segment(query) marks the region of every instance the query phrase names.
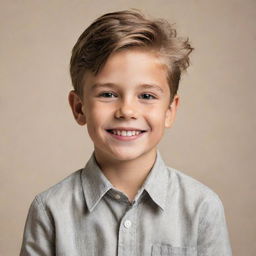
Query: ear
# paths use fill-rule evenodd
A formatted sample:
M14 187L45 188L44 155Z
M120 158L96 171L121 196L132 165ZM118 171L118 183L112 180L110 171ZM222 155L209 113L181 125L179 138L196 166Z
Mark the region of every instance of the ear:
M71 91L70 92L68 97L69 103L71 108L75 119L79 125L85 125L86 123L86 118L83 107L84 106L83 102L78 94L73 90Z
M176 94L173 99L168 108L166 112L165 123L165 128L170 128L174 122L176 114L180 99L178 95Z

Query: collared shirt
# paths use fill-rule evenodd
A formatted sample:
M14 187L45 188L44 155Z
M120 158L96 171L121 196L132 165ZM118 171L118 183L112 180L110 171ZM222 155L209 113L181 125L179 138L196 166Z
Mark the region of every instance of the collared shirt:
M172 256L232 256L223 207L218 196L209 188L192 178L173 168L166 166L158 150L156 160L143 185L137 193L134 199L131 203L127 196L113 186L100 169L93 154L84 168L75 172L54 186L36 196L30 207L25 226L22 246L20 256L50 256L54 255L63 256L146 256L153 255Z

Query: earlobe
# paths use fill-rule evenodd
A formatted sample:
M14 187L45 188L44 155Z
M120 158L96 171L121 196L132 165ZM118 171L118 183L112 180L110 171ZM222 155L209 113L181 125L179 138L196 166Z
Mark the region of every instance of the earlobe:
M84 109L83 104L83 102L80 97L73 89L69 94L68 98L71 109L73 113L75 119L79 125L85 125L86 123L86 118Z

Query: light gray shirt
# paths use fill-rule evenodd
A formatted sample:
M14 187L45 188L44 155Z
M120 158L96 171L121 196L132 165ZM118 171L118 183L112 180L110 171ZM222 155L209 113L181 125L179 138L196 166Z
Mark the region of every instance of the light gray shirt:
M170 255L177 256L232 256L223 207L218 196L209 188L190 177L173 168L166 166L157 150L157 156L153 166L143 185L138 192L134 200L130 202L125 194L115 188L105 176L97 164L94 152L84 168L73 173L62 181L36 196L30 207L25 226L22 246L20 256L26 256L50 256L54 255L63 256L140 256L159 255L166 256Z

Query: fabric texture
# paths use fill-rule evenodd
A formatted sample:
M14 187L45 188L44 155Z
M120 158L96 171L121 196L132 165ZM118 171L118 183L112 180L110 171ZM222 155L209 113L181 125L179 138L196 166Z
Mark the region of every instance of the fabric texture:
M147 255L204 256L228 256L232 255L224 212L222 203L218 196L209 188L192 178L173 168L166 166L158 150L154 165L141 188L132 202L129 201L127 196L113 186L100 169L93 152L85 167L73 173L62 181L36 196L30 207L25 226L20 256L50 256L54 255L63 256L138 256Z

